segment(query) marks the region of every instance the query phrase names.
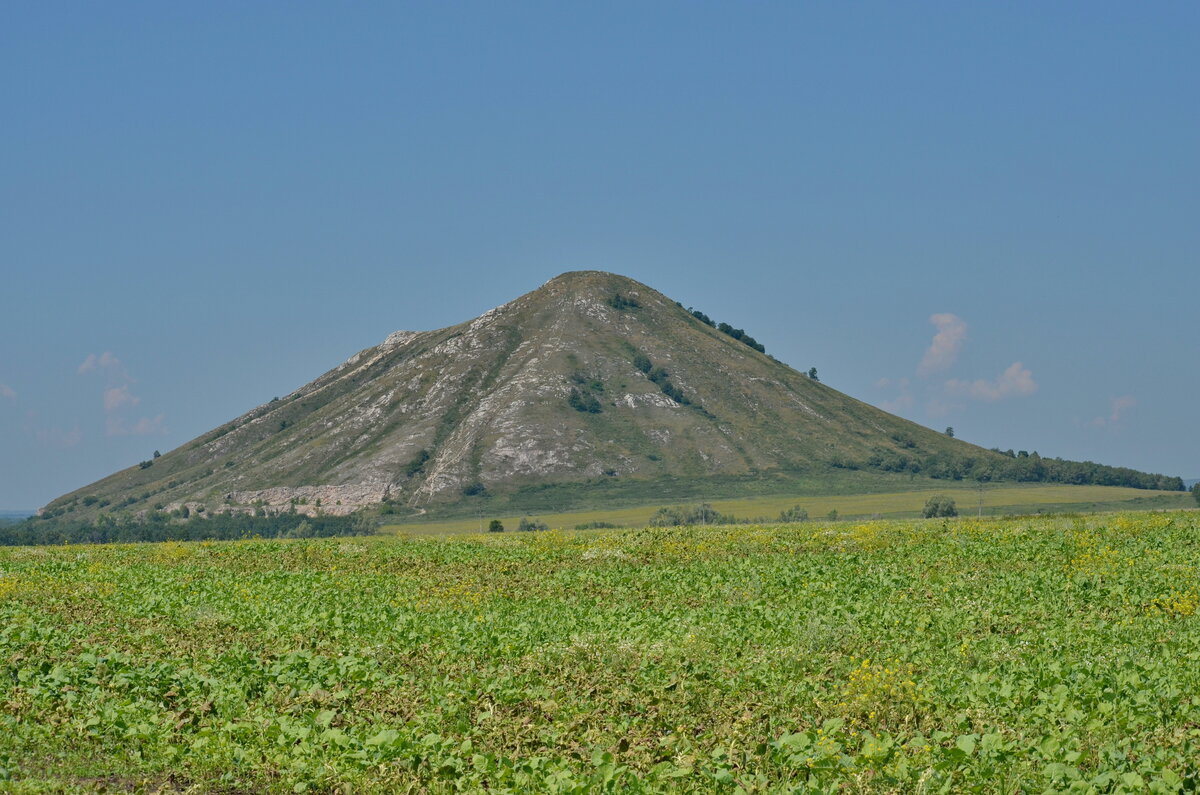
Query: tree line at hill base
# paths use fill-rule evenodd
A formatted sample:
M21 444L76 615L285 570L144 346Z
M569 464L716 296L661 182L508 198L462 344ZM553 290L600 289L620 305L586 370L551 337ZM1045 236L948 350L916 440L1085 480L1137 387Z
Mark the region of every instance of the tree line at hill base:
M34 517L17 524L0 527L0 546L219 540L230 540L250 538L320 538L342 536L369 535L377 532L376 524L368 516L361 514L346 516L306 516L293 513L259 516L235 513L220 513L181 520L168 514L156 511L139 516L102 514L92 521L57 518L48 521Z
M304 516L289 512L271 515L231 513L196 515L186 519L160 511L141 512L137 514L102 513L92 520L71 520L60 511L11 523L0 521L0 546L153 542L173 540L228 540L246 538L310 538L375 534L377 530L373 517L362 511L350 516ZM833 466L846 469L874 469L882 471L920 473L933 479L1064 483L1074 485L1105 485L1184 492L1186 486L1181 478L1086 462L1042 458L1036 453L992 450L1005 458L998 461L937 455L927 456L879 453L860 463L835 460ZM661 508L649 523L656 526L766 522L769 518L741 519L721 514L707 504ZM798 506L780 516L777 521L804 521L808 513ZM543 525L524 520L518 530L546 529ZM1200 482L1189 489L1200 506ZM954 515L935 511L934 516ZM826 518L836 519L836 511Z
M102 515L93 521L33 517L14 524L0 523L0 546L10 546L216 540L234 540L250 538L317 538L377 534L377 525L368 513L362 511L349 516L304 516L289 512L274 515L227 513L204 516L198 514L187 520L161 512L135 516ZM704 525L789 523L809 521L808 511L799 505L782 511L778 517L741 518L721 513L707 503L660 507L646 523L653 527ZM958 516L954 499L938 494L927 501L922 512L924 518ZM549 530L544 522L522 517L516 529L520 532ZM623 527L609 522L596 521L574 526L576 530ZM492 519L488 528L490 532L504 532L502 520ZM1200 507L1200 482L1189 490ZM839 517L835 509L824 518L835 522Z
M914 449L911 454L880 450L860 462L834 458L830 463L834 468L871 470L918 475L943 480L994 482L1000 481L1115 486L1154 490L1185 491L1183 478L1139 471L1125 467L1115 467L1088 461L1079 462L1058 458L1043 458L1037 453L1005 451L993 448L994 457L962 457L939 453L923 455ZM902 436L894 435L893 439L903 447L914 445Z

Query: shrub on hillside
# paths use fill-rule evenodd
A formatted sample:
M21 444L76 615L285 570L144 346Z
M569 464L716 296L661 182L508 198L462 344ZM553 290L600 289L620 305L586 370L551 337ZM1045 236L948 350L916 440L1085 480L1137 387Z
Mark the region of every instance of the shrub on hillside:
M666 381L660 385L662 393L677 403L684 405L688 405L690 401L679 388L669 381Z
M718 330L731 337L742 342L757 351L765 353L765 347L759 343L752 337L746 334L744 330L739 328L734 328L730 324L722 322L717 325Z
M406 466L405 473L410 478L421 471L430 458L430 452L426 449L422 449L416 455Z
M577 411L585 413L601 413L601 405L597 398L593 395L581 392L573 387L568 398L569 405Z

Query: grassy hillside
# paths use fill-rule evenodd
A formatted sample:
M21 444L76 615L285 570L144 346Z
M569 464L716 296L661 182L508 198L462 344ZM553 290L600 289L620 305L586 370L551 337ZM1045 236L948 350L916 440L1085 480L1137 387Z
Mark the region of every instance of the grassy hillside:
M585 508L603 498L612 505L644 501L647 494L684 498L691 492L733 497L793 490L813 482L915 478L1008 480L1173 488L1179 481L1136 472L985 450L866 405L775 360L743 332L686 309L645 285L612 273L570 272L465 324L430 332L399 332L306 385L158 458L149 459L52 502L47 511L56 516L194 508L342 513L386 501L399 514L471 514L480 511Z
M1058 519L855 522L477 536L0 549L0 790L15 792L660 792L1180 792L1196 788L1200 673L1199 512Z

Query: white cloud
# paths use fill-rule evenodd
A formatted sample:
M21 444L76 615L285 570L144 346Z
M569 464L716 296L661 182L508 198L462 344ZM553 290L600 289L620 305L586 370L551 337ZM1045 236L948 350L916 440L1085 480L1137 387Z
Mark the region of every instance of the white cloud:
M0 383L0 397L4 398L13 399L17 397L17 392L6 384Z
M136 405L140 402L140 398L131 394L127 385L111 388L104 391L103 400L105 411L111 412L119 408L124 405Z
M1136 406L1137 402L1134 397L1126 395L1118 397L1112 399L1111 406L1110 422L1116 422L1120 420L1123 412Z
M131 426L122 417L110 415L106 421L106 435L111 436L141 436L165 433L165 414L160 414L152 418L146 417L141 418Z
M979 379L971 381L954 378L944 381L920 380L953 367L967 340L968 324L954 313L938 313L930 316L929 322L937 328L917 367L914 377L883 377L876 380L873 387L888 394L878 404L886 411L897 413L906 412L919 403L923 404L926 414L931 417L942 417L965 408L965 399L987 402L994 402L1033 394L1039 389L1031 371L1018 361L1011 365L995 380Z
M68 448L76 446L81 442L83 435L80 429L76 427L69 431L64 431L58 427L46 429L39 429L34 432L38 443L46 447L61 448Z
M128 378L127 374L123 368L119 359L110 351L106 351L98 355L92 353L87 356L77 369L78 374L83 374L94 371L101 370L111 370L115 371L123 377Z
M901 394L893 400L886 400L881 402L880 406L883 410L893 414L898 414L910 408L913 404L913 397L909 394Z
M970 382L952 379L945 383L946 390L951 394L963 396L983 401L993 402L1015 397L1023 397L1033 394L1038 388L1030 370L1026 368L1018 361L1009 366L995 382L981 379Z
M1092 420L1092 424L1096 426L1104 426L1118 423L1121 419L1124 412L1135 407L1138 403L1133 396L1125 395L1123 396L1115 397L1110 400L1110 413L1108 417L1098 416Z
M944 370L953 365L966 338L967 324L959 317L951 313L939 313L931 316L929 321L938 328L917 369L917 375L924 376Z
M130 431L130 435L146 435L157 434L166 432L165 423L165 414L160 414L152 418L144 417L138 420Z
M105 414L105 430L107 436L138 436L165 433L164 415L160 414L154 417L142 417L134 421L128 418L127 411L141 403L141 398L133 394L130 387L136 380L132 378L117 356L109 350L100 354L90 353L76 370L81 374L105 372L108 385L102 392L102 403Z
M960 407L954 406L939 398L933 398L928 403L926 407L926 412L930 417L939 418L947 416L953 411Z
M895 389L898 393L894 398L880 402L880 408L890 413L899 413L910 408L914 402L910 389L910 380L906 377L895 379L885 377L878 379L875 383L875 387L882 390Z

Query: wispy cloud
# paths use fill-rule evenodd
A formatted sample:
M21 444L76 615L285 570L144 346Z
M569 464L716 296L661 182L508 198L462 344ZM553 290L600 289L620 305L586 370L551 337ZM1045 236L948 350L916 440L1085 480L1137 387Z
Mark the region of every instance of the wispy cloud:
M0 398L16 399L17 395L16 391L6 384L0 382Z
M1025 368L1020 361L1012 363L995 381L981 379L966 381L951 379L945 383L946 391L950 394L988 402L993 402L1015 397L1023 397L1035 393L1038 387L1030 370Z
M104 411L111 412L125 405L136 405L140 403L140 399L130 393L128 385L120 385L122 386L110 388L105 390L103 396Z
M1110 400L1110 414L1106 417L1102 416L1098 416L1093 419L1092 424L1096 426L1102 426L1115 424L1120 422L1124 413L1138 405L1136 400L1133 396L1127 395L1115 397Z
M910 380L905 377L894 379L884 377L877 380L874 387L881 390L894 390L897 394L892 398L880 402L880 407L890 413L901 413L911 408L914 402L910 389Z
M142 417L130 426L122 417L110 415L106 420L106 435L111 436L142 436L166 433L165 420L165 414L160 414L152 418Z
M59 428L39 429L34 432L35 438L41 446L56 448L69 448L77 446L82 440L83 434L77 425L76 427L69 431L65 431Z
M928 321L938 328L917 369L918 376L925 376L945 370L954 364L966 338L967 332L967 323L953 313L939 313L931 316Z
M1119 421L1123 412L1136 406L1137 402L1135 398L1131 396L1126 395L1118 397L1112 399L1111 404L1110 422L1115 422Z
M913 397L909 394L901 394L894 399L881 401L880 408L892 414L901 414L911 408L913 404Z
M993 402L1032 395L1039 389L1032 372L1019 361L1014 362L995 379L963 379L935 380L929 376L953 368L967 340L968 323L954 313L939 313L929 316L929 322L937 328L912 377L882 377L873 386L884 394L878 405L886 411L894 413L908 413L919 403L928 418L941 418L964 409L970 401Z
M109 350L100 354L90 353L77 368L78 374L85 375L93 373L102 374L107 384L102 393L102 404L105 414L105 429L108 436L150 435L166 432L163 414L153 417L142 417L135 420L127 416L126 411L140 404L141 398L133 393L131 387L135 382L117 356Z
M91 352L80 365L77 370L78 374L83 374L99 370L117 370L127 377L122 367L119 359L110 351L106 351L98 355Z

